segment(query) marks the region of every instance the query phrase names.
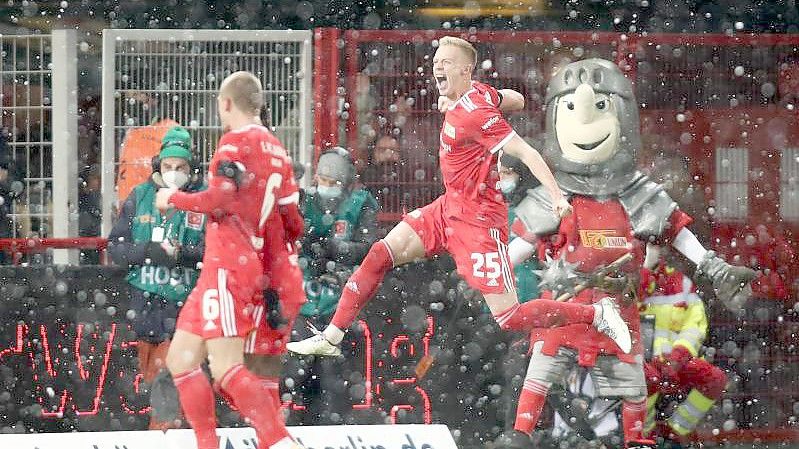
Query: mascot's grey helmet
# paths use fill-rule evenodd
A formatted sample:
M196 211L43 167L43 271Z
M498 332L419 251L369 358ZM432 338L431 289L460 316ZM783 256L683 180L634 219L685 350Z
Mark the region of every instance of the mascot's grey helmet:
M563 67L555 74L547 88L546 97L546 140L544 148L544 155L554 171L561 188L572 193L595 196L612 195L624 189L634 180L636 173L636 152L641 147L640 122L637 103L630 80L625 77L617 65L610 61L597 58L592 58L571 63ZM557 100L564 95L574 92L580 84L588 84L597 93L608 94L616 110L621 132L619 142L620 147L612 158L600 164L583 164L565 159L559 145L555 128Z

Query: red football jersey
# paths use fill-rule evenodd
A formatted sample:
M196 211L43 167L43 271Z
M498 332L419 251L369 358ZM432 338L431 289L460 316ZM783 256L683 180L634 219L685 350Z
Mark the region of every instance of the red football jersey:
M223 266L232 270L252 263L261 264L257 254L261 249L257 239L259 229L274 209L278 199L275 194L283 195L281 188L286 165L285 158L275 149L283 146L264 126L252 124L224 134L221 138L209 166L207 190L196 193L176 192L169 200L180 209L206 213L209 218L206 234L206 246L203 265ZM238 188L230 178L216 174L223 160L237 165L242 174Z
M499 179L497 167L498 151L515 136L515 132L505 120L498 108L500 98L496 89L483 83L473 81L471 88L456 102L446 112L440 135L440 149L439 153L440 165L448 199L456 200L462 211L451 211L458 215L467 217L488 213L493 218L507 220L507 208L503 196L497 186Z
M626 211L620 202L614 199L603 201L589 197L576 195L571 198L573 212L562 220L556 234L549 236L538 236L539 258L543 259L547 253L555 260L564 255L567 261L577 264L576 271L587 275L613 262L626 253L633 254L633 260L620 267L619 271L634 274L638 272L643 263L645 243L636 238ZM598 354L616 354L622 361L633 363L637 354L644 354L640 338L640 320L638 308L633 302L626 303L619 297L620 314L629 327L633 340L633 348L630 354L620 353L617 344L588 324L572 324L550 329L535 329L531 334L531 341L544 340L543 353L554 356L562 345L579 350L579 364L592 367ZM692 220L678 208L670 218L671 225L661 237L665 242L672 238ZM596 302L606 296L615 296L600 289L590 288L579 293L570 302L588 304ZM514 232L521 236L531 234L518 218L514 223ZM544 291L541 297L552 298L552 292Z
M299 190L295 179L291 160L279 140L273 136L271 142L266 145L272 156L271 163L276 172L281 175L280 185L275 186L273 195L266 194L267 201L274 202L271 210L264 204L263 211L268 215L262 215L258 233L259 238L263 239L263 269L270 286L279 290L293 291L282 284L298 281L297 289L301 289L301 274L296 279L290 276L278 277L279 273L286 273L285 269L291 269L281 265L286 264L294 265L298 271L296 249L285 227L285 223L279 211L279 206L297 205L299 198ZM294 297L280 297L281 301L299 301L304 302L304 297L298 294Z
M285 242L285 234L282 220L278 212L278 207L299 203L299 190L294 175L291 160L279 139L270 133L265 144L267 149L270 167L272 171L265 195L258 228L258 236L271 240L280 241L282 246Z

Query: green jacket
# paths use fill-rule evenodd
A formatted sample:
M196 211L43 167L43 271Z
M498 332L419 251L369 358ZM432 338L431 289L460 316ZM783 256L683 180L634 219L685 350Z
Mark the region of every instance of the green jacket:
M128 219L131 244L141 246L151 242L153 230L159 227L164 229L164 237L180 248L196 248L202 246L205 227L205 215L173 209L164 216L159 212L154 203L158 186L152 182L146 182L134 188L131 198L135 198L135 212ZM196 258L183 258L179 256L174 267L151 265L143 261L128 261L130 269L126 279L135 288L158 295L166 299L177 302L184 301L197 282ZM113 231L110 240L115 240ZM128 226L127 222L122 224Z
M322 201L314 194L306 194L302 206L302 210L305 221L305 234L303 240L301 258L305 259L303 264L304 286L308 302L300 309L303 316L327 316L334 312L341 294L341 286L356 265L360 263L371 245L377 238L377 212L379 207L375 198L365 189L359 188L349 192L348 196L338 203L334 211L326 212L322 207Z

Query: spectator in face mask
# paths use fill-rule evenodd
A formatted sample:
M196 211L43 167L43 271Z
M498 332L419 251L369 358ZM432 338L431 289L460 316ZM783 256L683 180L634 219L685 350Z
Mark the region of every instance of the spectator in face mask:
M355 170L348 151L338 146L324 152L320 157L314 179L316 186L305 193L301 206L305 222L305 231L300 248L300 266L303 270L306 295L308 300L299 313L307 319L297 319L292 340L309 336L306 321L321 329L327 325L337 305L343 287L356 265L360 264L370 247L377 239L377 215L379 207L373 195L355 183ZM344 366L339 359L311 357L303 358L292 357L288 360L285 373L294 380L294 401L302 404L306 408L298 420L304 424L341 424L335 419L361 400L356 398L347 399L346 375L341 374Z
M155 206L156 191L164 186L189 191L199 190L201 186L199 172L193 161L190 135L183 127L175 126L165 133L159 155L153 159L151 176L148 180L134 187L124 203L119 217L109 237L108 251L113 262L129 268L128 279L131 301L133 331L137 334L137 349L140 373L151 394L151 429L163 429L179 427L179 413L177 392L165 366L165 359L175 327L178 311L195 285L198 277L197 265L202 259L204 248L205 216L199 213L171 209L162 214Z

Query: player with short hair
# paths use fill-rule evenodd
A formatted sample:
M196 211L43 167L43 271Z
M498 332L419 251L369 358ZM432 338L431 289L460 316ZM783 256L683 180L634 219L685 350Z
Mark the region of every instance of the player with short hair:
M446 192L424 208L412 211L381 240L375 243L358 269L348 280L330 325L321 333L301 341L289 343L288 350L302 354L337 355L344 332L376 291L386 272L392 268L445 251L449 252L455 260L458 272L470 286L482 292L489 308L501 328L522 331L541 326L554 326L567 322L592 324L607 333L626 352L631 346L629 330L611 301L591 305L562 303L550 300L539 300L519 304L507 252L508 228L508 209L498 185L497 161L499 151L518 157L546 187L552 200L552 213L561 216L570 212L570 205L563 196L551 172L538 152L517 135L502 116L502 110L522 109L524 98L512 90L499 90L471 79L476 61L476 51L469 42L449 35L439 40L433 60L433 72L440 95L447 98L438 104L446 111L440 137L439 159Z
M199 449L216 449L218 445L213 390L200 365L207 357L215 387L255 428L261 448L293 448L298 446L288 434L280 418L279 404L274 401L267 385L244 366L244 339L258 326L255 299L265 286L256 233L263 217L270 215L275 203L274 191L279 174L274 169L279 160L269 152L273 136L259 121L263 95L260 81L252 73L240 71L230 75L221 84L217 101L219 116L225 133L221 138L209 165L208 190L192 194L164 188L156 194L156 206L163 210L173 206L182 210L205 213L208 218L206 245L202 271L197 285L188 298L178 318L177 329L167 357L167 364L176 384L184 414L195 432Z

